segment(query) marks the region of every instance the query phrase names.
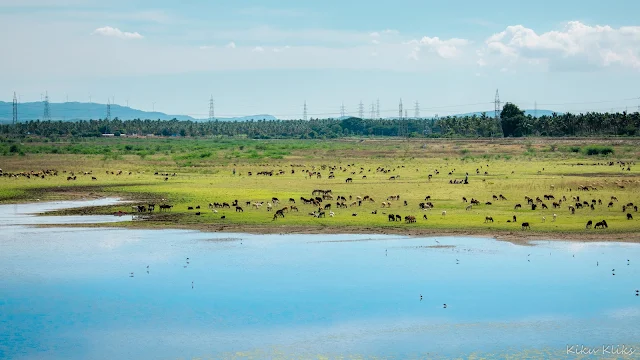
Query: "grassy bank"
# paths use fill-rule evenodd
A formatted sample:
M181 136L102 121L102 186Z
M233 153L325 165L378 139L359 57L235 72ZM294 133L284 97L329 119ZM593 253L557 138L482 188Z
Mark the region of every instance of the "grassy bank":
M58 176L0 177L0 202L10 202L87 197L120 196L140 203L174 204L172 211L160 214L157 209L143 225L131 224L125 226L166 227L182 227L212 230L275 229L279 232L297 229L302 232L347 232L364 230L393 233L520 234L522 222L530 222L531 230L526 232L542 237L587 238L623 238L640 232L640 215L631 207L623 213L622 206L630 203L640 206L640 176L634 162L639 158L639 140L591 139L461 140L411 141L358 139L329 141L183 140L157 139L99 139L74 145L74 152L46 150L71 145L30 142L19 145L20 152L0 156L0 166L5 173L36 172L45 169L57 169ZM318 207L300 203L300 197L310 198L314 189L331 189L334 197L345 196L347 205L367 195L376 200L342 209L336 209L336 200L328 201L335 217L318 218L308 215ZM293 197L300 212L285 212L285 217L274 220L266 205L275 196L282 201L274 210L290 205L287 200ZM118 210L132 212L128 206L69 210L65 213L111 213ZM572 196L580 196L580 201L603 200L593 210L586 206L572 214L567 206L577 203ZM219 208L216 213L208 209L209 202L231 203L237 199L244 212ZM411 215L416 217L416 223L388 222L388 214ZM540 197L548 208L531 210L524 196ZM585 230L586 221L598 222L605 219L610 228L602 230ZM400 195L400 200L383 209L380 204L393 195ZM418 207L428 195L435 208L425 211ZM480 200L480 204L468 210L463 198ZM462 180L469 173L469 184L450 184L450 180ZM247 201L265 203L260 209L245 205ZM567 198L560 208L553 209L552 202ZM201 205L201 216L186 208ZM273 176L255 175L263 171L273 171ZM306 175L310 172L321 172L321 178ZM329 169L336 166L333 179L329 179ZM493 195L502 195L508 200L494 200ZM553 195L556 200L544 200L543 195ZM494 222L484 223L487 216L493 217ZM608 208L612 195L618 199ZM77 180L67 180L73 171ZM598 190L579 191L584 186ZM514 210L515 204L522 204L522 209ZM627 212L635 219L627 220ZM509 222L515 214L517 222Z

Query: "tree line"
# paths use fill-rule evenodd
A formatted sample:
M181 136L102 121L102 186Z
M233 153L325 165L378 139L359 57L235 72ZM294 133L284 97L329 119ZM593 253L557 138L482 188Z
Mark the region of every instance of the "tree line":
M568 136L633 136L640 135L640 114L623 112L605 113L590 112L583 114L573 114L569 113L535 117L527 115L514 104L506 103L498 117L487 114L429 119L362 119L354 117L339 119L286 120L230 121L216 121L202 122L171 120L109 120L103 119L71 122L35 120L21 123L0 125L0 134L12 137L39 136L50 138L73 137L98 137L104 134L124 135L141 135L199 137L214 136L245 137L257 139L286 138L309 139L335 138L351 136L422 137L506 137L539 136L559 137Z

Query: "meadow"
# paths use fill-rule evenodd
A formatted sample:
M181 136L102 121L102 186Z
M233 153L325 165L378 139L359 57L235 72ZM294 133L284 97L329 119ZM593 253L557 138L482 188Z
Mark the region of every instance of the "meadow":
M359 138L336 140L261 140L239 139L124 138L92 139L79 142L44 142L34 139L0 142L0 166L5 174L0 179L0 203L25 202L87 197L119 196L133 202L127 205L69 210L61 213L110 214L116 211L132 212L131 205L156 203L156 210L140 221L115 225L133 227L190 228L215 231L333 233L468 234L489 235L513 240L534 238L553 239L640 241L640 214L631 206L623 211L623 204L640 205L640 176L636 163L640 156L640 140L631 138L621 139L532 138L518 139L377 139ZM313 189L332 190L334 200L323 200L333 205L322 219L310 215L318 206L301 204L300 197L311 198ZM348 206L359 197L369 196L376 201L336 209L337 196L344 196ZM295 198L299 212L286 212L284 218L273 219L274 211L290 205L288 198ZM602 200L602 204L570 212L569 205L575 205L574 195L582 201ZM210 210L208 203L231 203L237 199L244 212L230 208ZM549 208L532 210L525 197L540 197ZM608 229L584 229L588 220L608 222ZM55 169L59 175L42 178L34 175L44 169ZM429 195L434 208L423 211L418 205ZM462 197L477 199L481 203L468 208ZM388 208L380 205L393 195L400 195L400 201L393 200ZM158 204L173 204L172 211L158 212ZM281 200L270 212L266 209L273 196ZM400 214L404 221L388 221L388 214ZM468 172L469 184L450 184L452 180L463 180ZM246 206L246 202L265 202L261 208ZM405 223L404 216L416 216L416 223ZM521 230L522 222L530 223L531 230ZM566 199L558 209L553 207L564 195ZM32 177L7 175L33 172ZM273 176L256 175L264 171L273 171ZM335 167L334 178L329 179L330 167ZM556 200L544 200L543 195L553 195ZM494 200L494 196L502 195L508 200ZM321 178L307 175L319 171ZM73 171L77 180L67 180ZM493 217L493 222L484 222L487 216ZM618 199L609 207L612 196ZM201 210L187 210L199 205ZM523 207L514 211L515 204ZM589 191L577 190L587 186Z

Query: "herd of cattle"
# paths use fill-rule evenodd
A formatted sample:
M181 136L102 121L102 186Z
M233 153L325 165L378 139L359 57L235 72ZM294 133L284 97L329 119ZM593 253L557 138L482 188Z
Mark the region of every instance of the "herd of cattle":
M289 212L299 212L299 204L311 207L306 214L316 218L335 217L336 213L331 210L344 209L355 209L366 204L377 203L372 196L335 195L331 190L317 189L312 191L310 197L299 197L298 202L292 197L283 201L275 197L265 201L252 200L241 202L237 199L230 202L213 202L208 204L208 210L215 213L223 209L234 209L236 213L244 213L245 209L257 210L266 209L273 221L286 216ZM534 212L539 209L544 210L552 208L557 211L565 207L571 216L578 211L592 211L601 206L614 207L618 200L614 195L604 201L591 195L601 191L593 185L581 185L573 189L567 189L573 196L546 194L534 197L524 196L524 203L516 202L513 207L514 212L524 211L525 207ZM408 202L396 194L391 195L379 202L382 215L390 222L416 223L418 218L428 220L428 212L435 208L430 196L426 196L416 207L424 213L419 216L412 214L405 215L386 213L384 209L390 209L392 205L397 203L405 207L409 206ZM312 170L300 170L307 178L322 178L322 171L328 171L328 178L335 178L335 173L339 171L347 173L346 183L351 183L357 173L366 179L365 170L362 166L358 169L353 163L346 166L331 166L323 165L318 168L314 166ZM92 180L97 180L92 171L81 172L63 171L52 169L14 173L3 172L0 168L0 176L10 177L43 178L64 174L69 181L76 180L78 175L91 176ZM508 201L504 194L494 194L486 201L473 198L462 197L463 207L467 212L478 206L482 206L486 210L495 203ZM148 203L131 206L134 213L153 213L157 208L159 212L170 211L175 207L169 204ZM632 212L638 212L638 205L629 202L621 206L622 212L626 214L627 220L633 220ZM605 229L609 227L605 220L595 222L590 219L584 228ZM277 171L258 171L254 175L269 176L285 175L285 170ZM377 167L375 173L389 174L404 166L397 166L397 168ZM203 215L203 210L200 205L187 206L187 211L193 211L195 215ZM167 173L155 172L154 175L163 177L165 181L170 177L175 177L176 173ZM131 175L133 172L115 171L106 171L106 175ZM494 223L494 216L485 216L484 223ZM531 227L530 222L523 222L519 225L525 230ZM518 218L514 215L505 222L516 223ZM453 184L467 183L466 179L458 181L448 181ZM436 170L428 176L429 180L440 172ZM400 175L391 175L390 180L398 180ZM616 182L619 188L624 189L624 182ZM556 221L558 215L554 213L551 219L552 223ZM477 168L476 174L489 174ZM358 211L350 211L352 217L358 216ZM446 218L447 212L442 210L441 217ZM450 176L455 175L455 169L448 172ZM378 214L378 209L371 211L372 215ZM629 167L630 163L620 163L622 166ZM552 184L549 192L554 192L555 188ZM292 168L290 173L295 174L296 170ZM546 217L542 216L542 222L546 222ZM613 166L613 162L605 165ZM246 174L252 176L252 171ZM529 218L531 212L526 212ZM220 219L226 219L223 214ZM373 172L370 168L367 172Z
M374 198L368 195L362 196L354 196L334 195L332 190L317 189L312 191L310 198L300 197L299 201L305 205L313 206L314 210L310 211L308 215L316 218L333 217L337 214L331 208L341 209L359 207L366 203L375 203ZM276 196L267 201L247 201L242 204L256 211L265 208L267 212L271 212L273 221L283 217L290 212L299 212L295 198L289 198L284 205ZM548 209L544 201L553 201L553 209L559 208L570 201L564 195L556 201L555 195L546 194L541 197L532 198L526 195L524 198L531 211L535 211L539 208ZM575 214L577 209L588 209L595 210L596 206L603 205L602 199L583 200L579 194L571 197L571 205L566 206L570 214ZM217 214L219 209L235 209L235 213L243 213L244 209L241 205L240 201L236 199L230 203L226 202L217 202L209 203L208 209ZM390 214L381 211L381 215L386 215L389 222L395 222L416 223L418 217L411 215ZM422 220L428 220L426 212L436 208L428 195L418 204L418 208L425 212L422 216ZM474 198L468 199L464 196L461 202L470 204L465 206L465 210L470 210L475 206L483 205L489 206L494 204L490 201L481 201ZM390 208L392 203L401 201L400 195L391 195L380 203L381 210ZM595 222L588 220L586 228L602 229L609 228L606 220ZM155 204L133 206L133 210L139 212L154 212ZM194 211L196 216L202 215L202 207L199 205L187 206L187 211ZM637 213L638 207L632 203L628 203L622 206L623 213L632 208ZM492 201L507 201L506 197L500 193L492 196ZM580 186L578 190L584 192L598 190L587 186ZM618 200L616 196L611 196L607 207L612 207ZM523 230L530 229L532 224L523 221L520 225ZM159 211L171 210L172 205L162 204ZM484 223L493 223L495 218L486 215ZM514 214L506 223L517 223L517 218ZM519 203L514 206L514 210L522 210L523 206ZM627 212L626 216L628 220L633 220L632 214ZM553 214L551 222L555 222L558 214ZM442 210L441 215L444 219L448 212ZM409 203L405 200L400 203L406 207ZM351 216L358 216L358 212L352 211ZM378 214L378 209L374 209L371 214ZM542 222L546 222L546 217L542 216ZM220 219L225 219L224 214Z

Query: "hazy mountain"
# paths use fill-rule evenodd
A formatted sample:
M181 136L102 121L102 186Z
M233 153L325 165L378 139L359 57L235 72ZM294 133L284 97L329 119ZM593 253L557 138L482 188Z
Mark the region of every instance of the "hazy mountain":
M106 117L106 104L92 103L66 102L64 103L50 103L50 115L52 120L63 120L67 121L97 119ZM197 119L187 115L172 115L159 112L151 112L139 110L114 104L111 107L111 118L117 118L123 120L137 119L170 120L175 119L179 120L202 121L208 121L208 119ZM29 102L27 103L20 103L18 109L18 121L24 121L42 119L44 110L44 102ZM215 118L219 121L240 121L277 120L275 116L265 114L228 118ZM0 123L10 123L12 120L12 103L0 101ZM554 112L551 110L525 110L525 115L549 116ZM450 116L481 116L482 112L473 112L471 113L458 114ZM486 111L487 116L492 117L495 111ZM558 115L563 114L558 111Z
M92 103L67 102L63 103L49 103L51 120L59 120L70 121L79 120L100 119L106 116L107 108L107 104ZM123 120L137 119L170 120L175 119L179 120L202 121L208 121L208 119L198 119L185 115L172 115L159 112L151 112L139 110L128 107L112 104L110 111L112 119L117 118ZM18 107L18 121L24 121L42 119L44 111L44 102L28 102L26 103L20 103ZM230 118L216 118L216 120L223 121L277 120L278 119L268 114L254 115ZM12 102L0 102L0 123L10 123L12 120Z

